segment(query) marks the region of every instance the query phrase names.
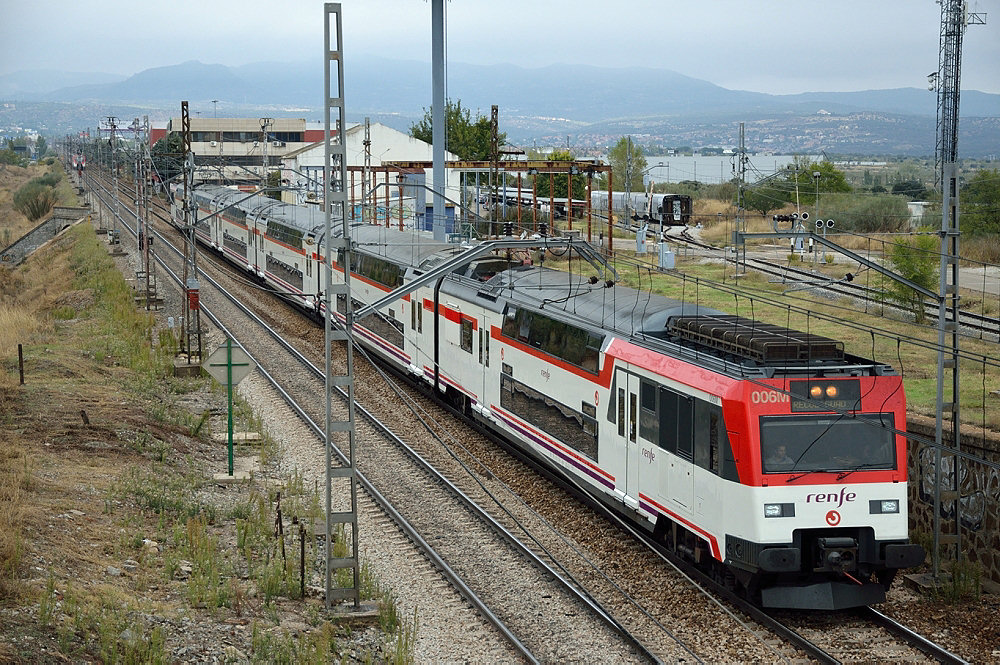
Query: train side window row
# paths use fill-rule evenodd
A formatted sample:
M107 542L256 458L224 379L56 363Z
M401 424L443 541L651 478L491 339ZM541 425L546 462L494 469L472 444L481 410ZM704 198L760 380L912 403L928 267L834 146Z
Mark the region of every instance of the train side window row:
M721 407L704 400L680 393L642 379L640 388L639 436L667 451L675 454L730 480L738 480L733 454L724 425Z
M363 323L359 324L398 348L403 348L403 335L404 325L395 319L395 311L390 309L388 316L379 313L375 313L363 319ZM346 315L346 295L337 294L337 309L342 315ZM352 311L356 311L365 305L352 297Z
M515 414L594 461L598 462L598 448L596 406L583 402L581 411L577 411L526 385L515 380L509 375L501 374L501 407Z
M402 285L404 274L399 265L382 258L356 252L351 254L351 272L387 287L392 288ZM343 250L338 250L337 265L343 266L344 262Z
M271 273L300 290L303 288L303 272L295 266L291 266L277 259L270 255L266 256L266 269Z
M232 235L224 231L223 236L223 242L224 246L234 252L239 254L245 258L247 257L247 243L242 239Z
M267 223L266 235L270 237L292 247L300 249L303 247L302 239L303 235L303 231L280 223L270 218Z
M530 345L589 372L597 374L603 336L530 310L508 306L505 313L502 331L505 336Z

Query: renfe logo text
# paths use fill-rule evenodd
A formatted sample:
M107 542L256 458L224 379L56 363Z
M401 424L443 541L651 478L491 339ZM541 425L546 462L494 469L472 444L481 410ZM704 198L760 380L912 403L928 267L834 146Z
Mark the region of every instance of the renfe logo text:
M807 503L815 502L816 503L836 503L838 507L841 507L845 501L850 502L854 501L856 497L856 493L852 492L847 492L845 488L841 488L840 493L818 493L808 494L806 498Z

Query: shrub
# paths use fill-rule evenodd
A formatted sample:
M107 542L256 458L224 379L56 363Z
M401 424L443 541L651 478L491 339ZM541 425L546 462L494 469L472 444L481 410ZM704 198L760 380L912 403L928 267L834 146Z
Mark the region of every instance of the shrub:
M838 230L842 229L862 233L885 232L893 232L905 229L909 222L909 211L905 201L901 197L889 195L866 197L856 197L850 202L845 202L845 207L835 216Z
M36 179L19 188L15 193L13 199L14 208L23 214L31 221L37 220L48 214L54 206L57 200L56 191L51 187L41 183Z

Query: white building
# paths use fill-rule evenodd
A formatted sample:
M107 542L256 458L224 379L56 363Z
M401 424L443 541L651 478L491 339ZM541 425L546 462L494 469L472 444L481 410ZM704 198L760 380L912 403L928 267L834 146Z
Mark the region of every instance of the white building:
M389 185L390 199L398 196L399 171L379 170L385 162L430 162L433 158L433 150L430 144L379 123L369 125L371 180L368 188L380 199L386 198L386 181ZM281 159L283 184L299 189L283 192L283 200L292 203L302 203L308 200L316 200L320 192L325 155L324 142L320 140L284 154ZM346 185L349 201L360 201L363 197L363 174L358 170L365 165L364 126L358 123L347 128L345 144L348 168L357 167L348 173ZM446 172L446 197L458 202L460 190L460 173L449 168ZM432 182L431 170L427 168L425 176L427 187ZM457 156L446 151L445 160L456 160ZM411 185L415 183L414 177L422 174L408 173Z

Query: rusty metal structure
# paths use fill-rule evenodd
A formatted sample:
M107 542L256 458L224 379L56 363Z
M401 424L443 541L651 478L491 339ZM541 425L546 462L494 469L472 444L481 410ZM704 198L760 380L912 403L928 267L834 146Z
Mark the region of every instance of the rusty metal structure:
M540 174L568 174L570 183L574 174L586 174L589 181L596 174L603 173L607 175L609 201L612 193L612 167L597 160L562 160L478 161L453 160L445 162L445 168L461 171L480 172L487 172L491 174L499 170L501 175L508 173L528 174L536 176ZM382 167L402 171L411 171L429 169L432 162L422 161L395 161L383 163ZM592 241L594 233L592 211L588 198L586 203L587 221L587 240ZM613 252L612 239L613 221L609 212L606 235L608 241L607 250ZM550 186L550 229L554 219L554 200ZM532 208L537 209L537 202L534 186L532 192ZM533 214L533 231L538 231L538 223ZM572 196L571 184L568 193Z

